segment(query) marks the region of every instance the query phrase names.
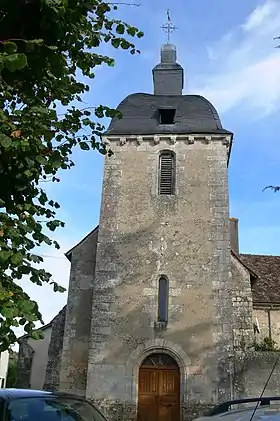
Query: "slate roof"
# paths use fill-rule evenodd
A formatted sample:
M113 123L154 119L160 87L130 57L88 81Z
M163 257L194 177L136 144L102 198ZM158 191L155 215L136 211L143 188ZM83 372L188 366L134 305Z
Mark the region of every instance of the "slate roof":
M199 95L178 95L174 96L166 95L155 95L144 93L136 93L128 96L119 104L117 108L122 114L122 119L113 118L106 132L107 135L142 135L165 134L193 134L197 133L206 134L232 134L223 128L218 113L212 104L206 99ZM159 109L170 108L176 110L175 117L175 124L159 124Z
M241 260L258 275L258 279L252 284L253 302L255 304L280 304L280 256L264 255L240 254Z

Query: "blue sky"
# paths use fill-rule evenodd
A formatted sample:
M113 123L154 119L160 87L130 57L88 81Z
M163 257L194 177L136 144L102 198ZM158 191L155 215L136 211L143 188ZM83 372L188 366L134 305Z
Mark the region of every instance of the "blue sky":
M259 1L255 0L232 2L221 0L139 0L140 7L120 6L118 15L124 20L138 27L145 32L145 37L136 42L142 53L138 56L131 56L128 52L115 50L106 45L101 52L116 58L115 68L102 67L97 70L95 80L91 82L91 90L83 99L90 106L103 104L115 107L127 95L134 92L152 92L152 68L159 60L160 45L167 39L160 27L166 20L166 10L170 7L172 20L178 29L172 36L172 41L177 47L178 62L185 68L185 92L205 95L217 108L225 128L234 132L234 142L229 170L230 202L231 215L240 218L240 252L271 254L280 254L280 194L261 190L268 184L280 184L279 130L280 90L280 49L276 49L273 37L280 34L280 0ZM44 267L52 272L56 281L68 286L70 265L63 254L98 224L103 171L103 157L95 152L76 151L74 155L76 166L71 171L63 173L61 183L50 187L50 194L62 204L58 215L66 222L66 227L55 235L61 245L61 251L43 249L39 252L46 256ZM47 324L66 302L67 294L53 293L49 287L36 287L27 283L26 288L32 297L38 301Z

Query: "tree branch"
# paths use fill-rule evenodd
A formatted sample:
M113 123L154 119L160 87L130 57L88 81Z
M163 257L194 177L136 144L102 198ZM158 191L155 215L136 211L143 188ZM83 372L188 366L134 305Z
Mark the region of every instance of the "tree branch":
M267 186L261 191L263 192L268 189L270 189L274 191L275 194L276 192L280 191L280 186Z

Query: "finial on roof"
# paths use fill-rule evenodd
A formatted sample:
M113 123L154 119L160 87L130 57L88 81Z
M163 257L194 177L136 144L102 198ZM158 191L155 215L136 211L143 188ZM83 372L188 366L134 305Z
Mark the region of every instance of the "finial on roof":
M161 29L163 29L163 31L167 33L167 43L171 42L170 41L170 37L171 33L173 33L177 28L177 27L173 25L171 20L170 13L170 9L167 9L167 21L163 26L162 24Z

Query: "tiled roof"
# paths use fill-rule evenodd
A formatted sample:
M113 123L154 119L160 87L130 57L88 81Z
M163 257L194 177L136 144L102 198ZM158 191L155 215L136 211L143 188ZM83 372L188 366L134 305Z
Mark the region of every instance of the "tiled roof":
M280 304L280 256L264 255L240 254L241 261L254 271L258 275L258 279L254 282L252 287L253 297L253 304L265 304L269 303L274 304Z

